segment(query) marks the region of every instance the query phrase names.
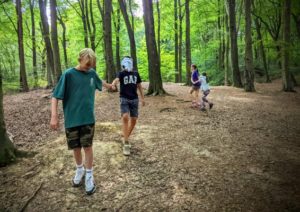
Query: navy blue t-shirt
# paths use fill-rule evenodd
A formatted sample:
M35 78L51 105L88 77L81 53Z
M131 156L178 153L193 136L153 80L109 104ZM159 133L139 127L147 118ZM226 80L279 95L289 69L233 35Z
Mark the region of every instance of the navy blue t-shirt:
M199 73L197 69L196 71L192 72L192 77L193 81L198 81L199 79ZM201 83L199 82L195 83L192 84L195 86L200 87L201 85Z
M120 72L119 72L118 76L120 83L120 97L129 99L131 100L136 99L138 98L137 89L137 84L141 83L142 82L140 76L138 72L134 71L129 72L125 70Z

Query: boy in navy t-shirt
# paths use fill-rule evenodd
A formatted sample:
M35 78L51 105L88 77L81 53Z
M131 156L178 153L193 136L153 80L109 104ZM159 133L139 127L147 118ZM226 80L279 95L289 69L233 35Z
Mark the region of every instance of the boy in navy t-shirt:
M128 139L132 132L135 126L138 116L138 110L139 98L137 92L138 89L140 94L142 105L144 106L145 104L143 92L141 82L142 82L138 72L133 70L133 63L132 58L127 56L123 58L121 63L122 71L118 73L118 77L112 82L112 89L116 90L116 84L120 81L120 106L122 121L122 129L124 138L123 149L123 155L130 156L130 150L131 146Z

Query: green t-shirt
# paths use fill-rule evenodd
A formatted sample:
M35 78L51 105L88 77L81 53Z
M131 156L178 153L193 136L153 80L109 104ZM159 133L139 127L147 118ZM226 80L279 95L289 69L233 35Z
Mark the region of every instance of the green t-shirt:
M53 97L59 99L63 100L63 107L65 123L65 128L68 128L95 123L94 106L95 95L95 91L97 88L100 92L102 89L102 82L95 71L96 70L91 69L85 72L84 71L80 71L74 68L72 68L65 71L62 75L60 79L53 92Z

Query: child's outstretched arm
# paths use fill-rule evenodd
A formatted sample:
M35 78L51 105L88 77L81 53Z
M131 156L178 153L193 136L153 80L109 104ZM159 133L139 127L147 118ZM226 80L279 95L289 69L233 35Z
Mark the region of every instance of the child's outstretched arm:
M106 83L104 80L102 83L105 88L109 90L109 89L113 89L112 86L112 84Z
M116 90L116 84L119 83L119 78L115 78L112 83L111 86L112 84L112 89L115 90Z
M145 102L144 98L143 89L141 83L138 83L137 86L140 94L142 105L143 106L145 106Z
M51 118L50 125L51 129L57 130L59 126L58 114L57 111L58 103L58 99L57 99L53 97L52 96L51 103Z

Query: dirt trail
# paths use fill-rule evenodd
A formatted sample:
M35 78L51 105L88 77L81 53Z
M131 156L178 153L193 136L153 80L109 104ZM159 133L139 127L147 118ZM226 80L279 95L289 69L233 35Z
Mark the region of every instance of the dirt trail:
M189 88L171 83L164 84L165 89L174 96L154 97L146 97L147 105L140 110L140 118L132 137L133 153L130 157L123 156L121 152L118 94L102 92L96 95L96 113L97 119L94 146L95 161L94 166L94 175L98 187L94 196L86 196L83 188L71 188L71 181L74 171L73 156L66 146L62 128L58 133L48 131L49 113L49 99L43 98L49 91L34 91L27 94L6 96L4 101L6 118L9 131L14 135L15 143L19 148L37 151L36 157L21 159L15 164L0 169L0 211L19 211L33 195L37 191L26 208L27 211L178 211L186 210L191 211L300 211L300 91L296 93L280 93L280 81L270 84L257 84L257 93L246 93L242 90L224 86L214 87L209 97L216 105L211 111L203 112L190 108L188 93Z

